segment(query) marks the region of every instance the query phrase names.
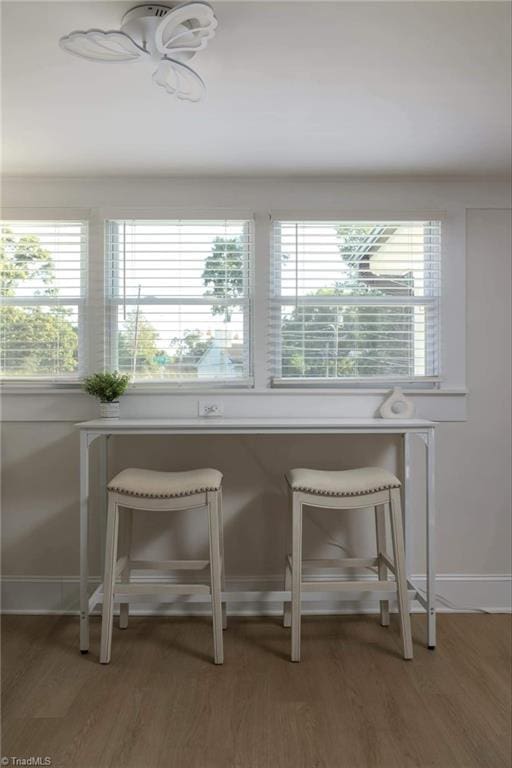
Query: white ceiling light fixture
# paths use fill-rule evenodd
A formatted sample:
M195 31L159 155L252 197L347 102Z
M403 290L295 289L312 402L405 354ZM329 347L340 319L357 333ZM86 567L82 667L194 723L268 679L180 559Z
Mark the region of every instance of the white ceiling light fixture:
M75 31L61 38L58 44L68 52L91 61L112 62L148 61L158 65L152 76L154 82L179 99L198 102L205 94L205 84L199 75L186 63L207 45L208 41L214 36L217 23L212 7L207 2L193 1L176 5L148 4L135 6L123 16L120 30L104 31L95 28L85 31Z

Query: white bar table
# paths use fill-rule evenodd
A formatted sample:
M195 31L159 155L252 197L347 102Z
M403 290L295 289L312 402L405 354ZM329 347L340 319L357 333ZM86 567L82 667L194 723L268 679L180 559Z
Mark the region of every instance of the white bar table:
M402 420L373 418L367 419L340 419L212 418L190 419L100 419L79 423L80 439L80 649L83 654L89 650L89 614L102 600L102 585L89 594L88 536L89 518L89 449L96 440L101 440L101 467L100 478L102 498L106 501L107 465L107 443L110 436L187 435L255 435L278 434L311 435L333 434L344 435L400 435L402 439L403 465L403 501L405 524L406 563L410 596L419 602L427 613L427 645L432 650L436 644L435 561L435 422L417 419ZM425 445L427 483L426 514L426 594L411 582L412 523L411 496L411 436L418 436ZM223 601L234 602L253 600L260 602L284 602L292 599L288 591L253 591L240 592L226 591L222 597ZM382 601L382 590L373 593L370 580L364 597L374 596ZM323 596L319 593L308 593L303 599L318 600ZM358 599L356 594L343 594L343 598Z

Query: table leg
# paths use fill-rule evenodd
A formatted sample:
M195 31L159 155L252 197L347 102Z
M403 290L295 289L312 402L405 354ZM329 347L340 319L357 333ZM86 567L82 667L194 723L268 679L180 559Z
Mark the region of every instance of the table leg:
M100 540L100 576L102 579L104 570L106 530L107 506L108 459L108 444L109 436L105 435L100 437L99 446L99 491L100 495L98 508L99 520L98 520Z
M427 592L427 603L428 617L427 640L429 649L434 649L436 645L436 577L435 554L435 429L429 429L426 438L426 461L427 483L426 516L426 522L427 526L426 535Z
M85 654L89 649L89 608L88 603L89 599L88 590L88 510L89 488L89 434L83 430L80 434L80 651Z
M407 432L403 434L402 448L403 450L403 472L402 495L403 518L405 545L406 575L407 579L410 579L412 573L413 559L413 543L414 539L413 530L413 513L411 507L411 434Z

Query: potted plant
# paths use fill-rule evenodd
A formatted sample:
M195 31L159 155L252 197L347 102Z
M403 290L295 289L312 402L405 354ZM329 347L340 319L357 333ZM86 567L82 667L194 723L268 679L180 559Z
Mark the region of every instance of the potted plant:
M119 398L125 391L129 382L129 376L121 374L117 372L103 372L96 373L86 378L83 383L84 390L89 394L99 399L100 403L100 417L105 418L118 418L120 409L119 402Z

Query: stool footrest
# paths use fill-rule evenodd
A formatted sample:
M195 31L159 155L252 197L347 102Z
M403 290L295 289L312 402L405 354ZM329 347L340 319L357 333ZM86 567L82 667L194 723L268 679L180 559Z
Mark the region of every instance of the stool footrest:
M141 583L131 583L117 583L114 588L114 595L120 594L127 595L165 595L210 594L211 592L210 586L205 584L164 584L160 582L154 583L149 582Z
M378 558L340 558L330 559L326 558L314 559L306 559L302 561L302 567L329 568L357 568L377 566L378 564ZM291 558L290 560L290 567L291 565Z
M396 592L396 586L394 582L389 582L370 580L365 580L327 581L301 582L301 590L305 592L342 591L361 591L384 592L391 593Z
M319 569L337 568L341 569L346 568L356 568L377 567L381 561L392 573L395 573L395 566L390 556L381 552L379 556L372 558L337 558L331 559L327 558L311 559L306 559L302 561L302 568L321 568ZM292 570L292 558L289 554L287 557L287 565Z
M177 570L202 570L209 566L209 560L166 560L158 561L136 560L130 560L128 564L130 569L144 570Z

